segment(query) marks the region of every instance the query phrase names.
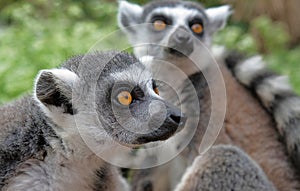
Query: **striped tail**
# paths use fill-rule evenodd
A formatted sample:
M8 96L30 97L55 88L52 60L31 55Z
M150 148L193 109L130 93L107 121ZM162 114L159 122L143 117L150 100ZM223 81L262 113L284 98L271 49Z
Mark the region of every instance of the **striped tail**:
M255 94L262 104L271 114L273 116L277 126L278 131L287 147L287 151L292 161L300 171L300 97L295 94L290 85L286 76L281 76L269 70L263 60L261 56L256 56L245 59L246 58L237 53L229 53L226 58L225 61L228 67L239 82L251 90Z

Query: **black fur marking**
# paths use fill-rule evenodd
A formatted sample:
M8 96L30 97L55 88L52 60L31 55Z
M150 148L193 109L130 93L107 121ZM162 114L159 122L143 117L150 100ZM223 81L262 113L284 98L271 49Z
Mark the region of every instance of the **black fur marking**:
M275 72L267 70L263 70L265 71L262 71L256 74L255 77L252 78L249 86L252 91L255 91L259 85L263 84L263 82L265 79L277 76L277 74Z
M130 26L130 23L127 17L127 15L123 15L123 13L120 18L121 18L121 23L122 23L124 27L126 27Z
M139 100L143 98L145 96L143 91L139 86L135 86L132 91L131 93L133 96L134 100Z
M141 170L133 171L134 175L132 181L132 190L135 191L143 191L145 184L146 186L148 181L149 182L152 184L150 180L149 179L153 173L154 168L148 168L150 169L145 169ZM145 182L147 183L144 183Z
M160 20L164 22L165 23L167 24L165 25L172 25L172 20L166 16L162 14L156 15L157 14L153 15L150 21L152 23L153 23L158 20Z
M36 90L36 94L38 98L42 103L50 105L53 105L57 107L63 107L64 111L64 113L68 113L72 115L76 113L76 110L72 108L72 104L69 102L71 98L67 98L59 87L58 80L60 79L55 79L55 78L51 72L43 72L40 77L37 83ZM71 89L68 91L72 91Z
M243 54L239 52L235 51L230 51L226 57L225 58L225 64L227 65L228 69L230 69L234 75L234 69L240 62L241 64L241 61L245 60L246 56Z
M153 191L153 186L151 181L149 180L147 180L142 183L142 187L143 191Z
M108 181L109 177L108 167L107 169L107 167L103 167L95 171L96 178L94 182L94 189L92 190L97 191L106 191L108 189L108 185L106 185L110 183Z
M206 79L202 72L198 72L198 73L193 74L189 76L189 79L192 83L195 88L196 92L197 90L197 95L200 100L204 98L206 96L202 90L203 90L208 87L208 84ZM188 102L185 100L181 101L184 102ZM185 90L186 89L181 90L184 92Z
M283 101L290 99L294 97L298 97L297 96L294 92L286 91L288 92L281 92L277 94L274 95L274 99L275 98L273 102L271 103L270 110L274 112L276 112L276 110Z
M121 168L121 173L123 177L128 178L130 175L130 169L128 168Z
M300 116L298 115L294 116L291 116L288 121L284 124L283 139L283 141L287 143L287 149L292 162L298 170L299 172L300 166L300 162L299 164L300 159L300 155L299 140L297 136L299 133Z

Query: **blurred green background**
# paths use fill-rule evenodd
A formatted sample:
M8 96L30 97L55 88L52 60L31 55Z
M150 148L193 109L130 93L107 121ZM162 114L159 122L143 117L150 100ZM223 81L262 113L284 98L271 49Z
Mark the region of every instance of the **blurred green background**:
M7 102L25 93L31 92L34 77L40 69L57 67L61 63L69 57L73 55L87 52L92 45L103 36L117 29L118 29L116 20L117 8L117 1L85 0L86 1L75 0L2 0L0 3L0 104ZM229 3L234 7L235 13L230 21L228 26L216 35L215 39L215 43L224 45L231 49L237 49L251 55L258 53L263 54L269 65L275 70L283 74L290 76L291 82L298 93L300 93L300 78L298 74L300 70L300 48L299 44L300 34L300 16L297 9L300 1L296 0L290 0L289 3L284 3L284 0L278 0L277 3L282 1L283 5L273 4L276 1L266 0L263 3L259 0L246 0L242 1L234 0L202 0L201 2L208 7ZM135 0L136 3L143 4L148 0ZM283 8L277 7L285 5Z

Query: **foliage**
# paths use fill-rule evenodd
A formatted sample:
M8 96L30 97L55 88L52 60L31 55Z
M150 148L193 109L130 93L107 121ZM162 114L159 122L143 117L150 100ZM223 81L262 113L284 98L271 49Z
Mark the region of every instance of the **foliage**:
M300 46L292 48L293 49L287 47L287 43L289 39L288 34L285 29L280 23L276 23L272 22L269 18L262 16L255 19L248 25L241 23L231 23L225 28L216 35L215 39L215 43L224 45L228 48L238 50L247 54L252 55L262 52L267 64L269 65L269 67L281 74L289 76L291 84L298 94L300 94L300 78L299 74L300 68ZM259 46L263 46L263 48Z
M220 44L225 45L228 49L241 51L246 53L250 55L255 54L257 53L257 49L256 45L255 40L251 35L252 34L248 33L246 28L243 24L239 23L233 23L227 26L215 35L214 42L216 44Z
M55 0L51 1L43 0L18 1L14 0L10 0L11 3L0 3L0 104L11 100L32 89L33 80L39 69L56 67L67 58L75 54L85 53L101 36L117 29L116 16L117 10L115 2L103 2L92 0L83 1L75 0ZM277 23L272 23L269 18L261 17L249 24L245 23L229 23L229 26L216 35L215 43L222 44L231 49L237 49L251 55L256 54L260 47L253 35L253 31L264 41L266 52L265 58L275 70L290 76L294 87L298 87L298 92L300 92L300 78L297 73L299 70L300 52L300 46L290 50L284 45L288 37L284 29ZM220 0L209 1L209 6L217 5ZM102 46L110 47L115 43L112 41ZM139 4L147 0L136 0ZM201 2L207 3L208 1L202 0ZM115 42L120 41L116 37Z
M33 80L35 76L40 69L56 67L67 58L75 54L85 53L99 38L102 33L107 34L108 32L116 29L115 23L117 18L113 17L116 13L115 5L111 4L106 4L95 6L99 13L93 15L94 19L88 19L78 3L77 2L61 5L59 0L49 5L48 1L40 1L41 4L30 4L23 2L19 2L6 7L1 13L2 23L9 21L10 25L7 26L3 25L0 29L0 104L8 101L27 91L32 89ZM45 7L47 6L52 7L45 12L36 13L38 7ZM97 20L98 17L101 21Z

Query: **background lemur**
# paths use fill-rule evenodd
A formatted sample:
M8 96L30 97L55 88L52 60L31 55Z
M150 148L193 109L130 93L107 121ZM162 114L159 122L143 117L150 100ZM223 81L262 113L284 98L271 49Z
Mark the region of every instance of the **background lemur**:
M18 101L0 107L0 190L11 191L48 190L59 191L76 190L80 191L89 190L111 191L116 190L129 190L129 187L119 174L117 169L96 155L94 149L98 150L103 154L108 153L112 155L119 152L115 145L121 144L133 147L150 142L165 140L174 134L185 122L180 110L167 103L155 93L155 83L151 75L135 57L121 52L112 51L92 53L82 56L76 56L66 61L59 69L42 70L38 75L35 82L34 97L28 96ZM154 104L162 104L166 106L149 114L149 107ZM88 147L87 142L93 143L94 148Z
M216 144L227 144L239 146L257 162L278 190L296 190L300 188L298 174L294 165L299 166L299 160L299 103L300 99L295 95L284 77L280 77L266 69L262 60L258 57L243 59L234 55L223 54L217 60L225 81L227 100L226 114L223 128L218 137ZM228 17L231 13L230 7L226 6L207 9L196 3L183 1L154 1L142 7L121 0L119 10L119 24L121 28L127 35L130 41L134 46L134 51L137 56L142 57L148 55L170 62L186 73L196 89L201 107L200 119L196 134L191 143L182 155L188 159L188 165L196 157L203 133L206 129L210 115L210 92L206 82L215 78L213 73L205 80L202 73L210 70L213 63L205 50L206 47L211 48L212 35L225 25ZM165 175L173 172L170 165L138 172L133 182L135 190L143 190L145 183L157 182ZM168 190L170 186L163 182L161 187L153 183L153 190ZM167 69L160 73L174 80L174 75ZM190 59L199 61L201 72L191 63ZM171 188L178 182L171 177ZM177 92L184 94L183 88L179 86ZM192 168L200 168L196 160ZM154 64L152 68L165 68ZM224 185L220 190L230 189ZM249 87L251 91L245 89L242 85ZM150 23L147 25L138 25L144 23ZM236 78L231 75L230 69ZM217 176L215 173L210 176ZM224 160L229 160L225 156ZM228 57L224 60L223 56ZM239 166L242 170L244 167Z

